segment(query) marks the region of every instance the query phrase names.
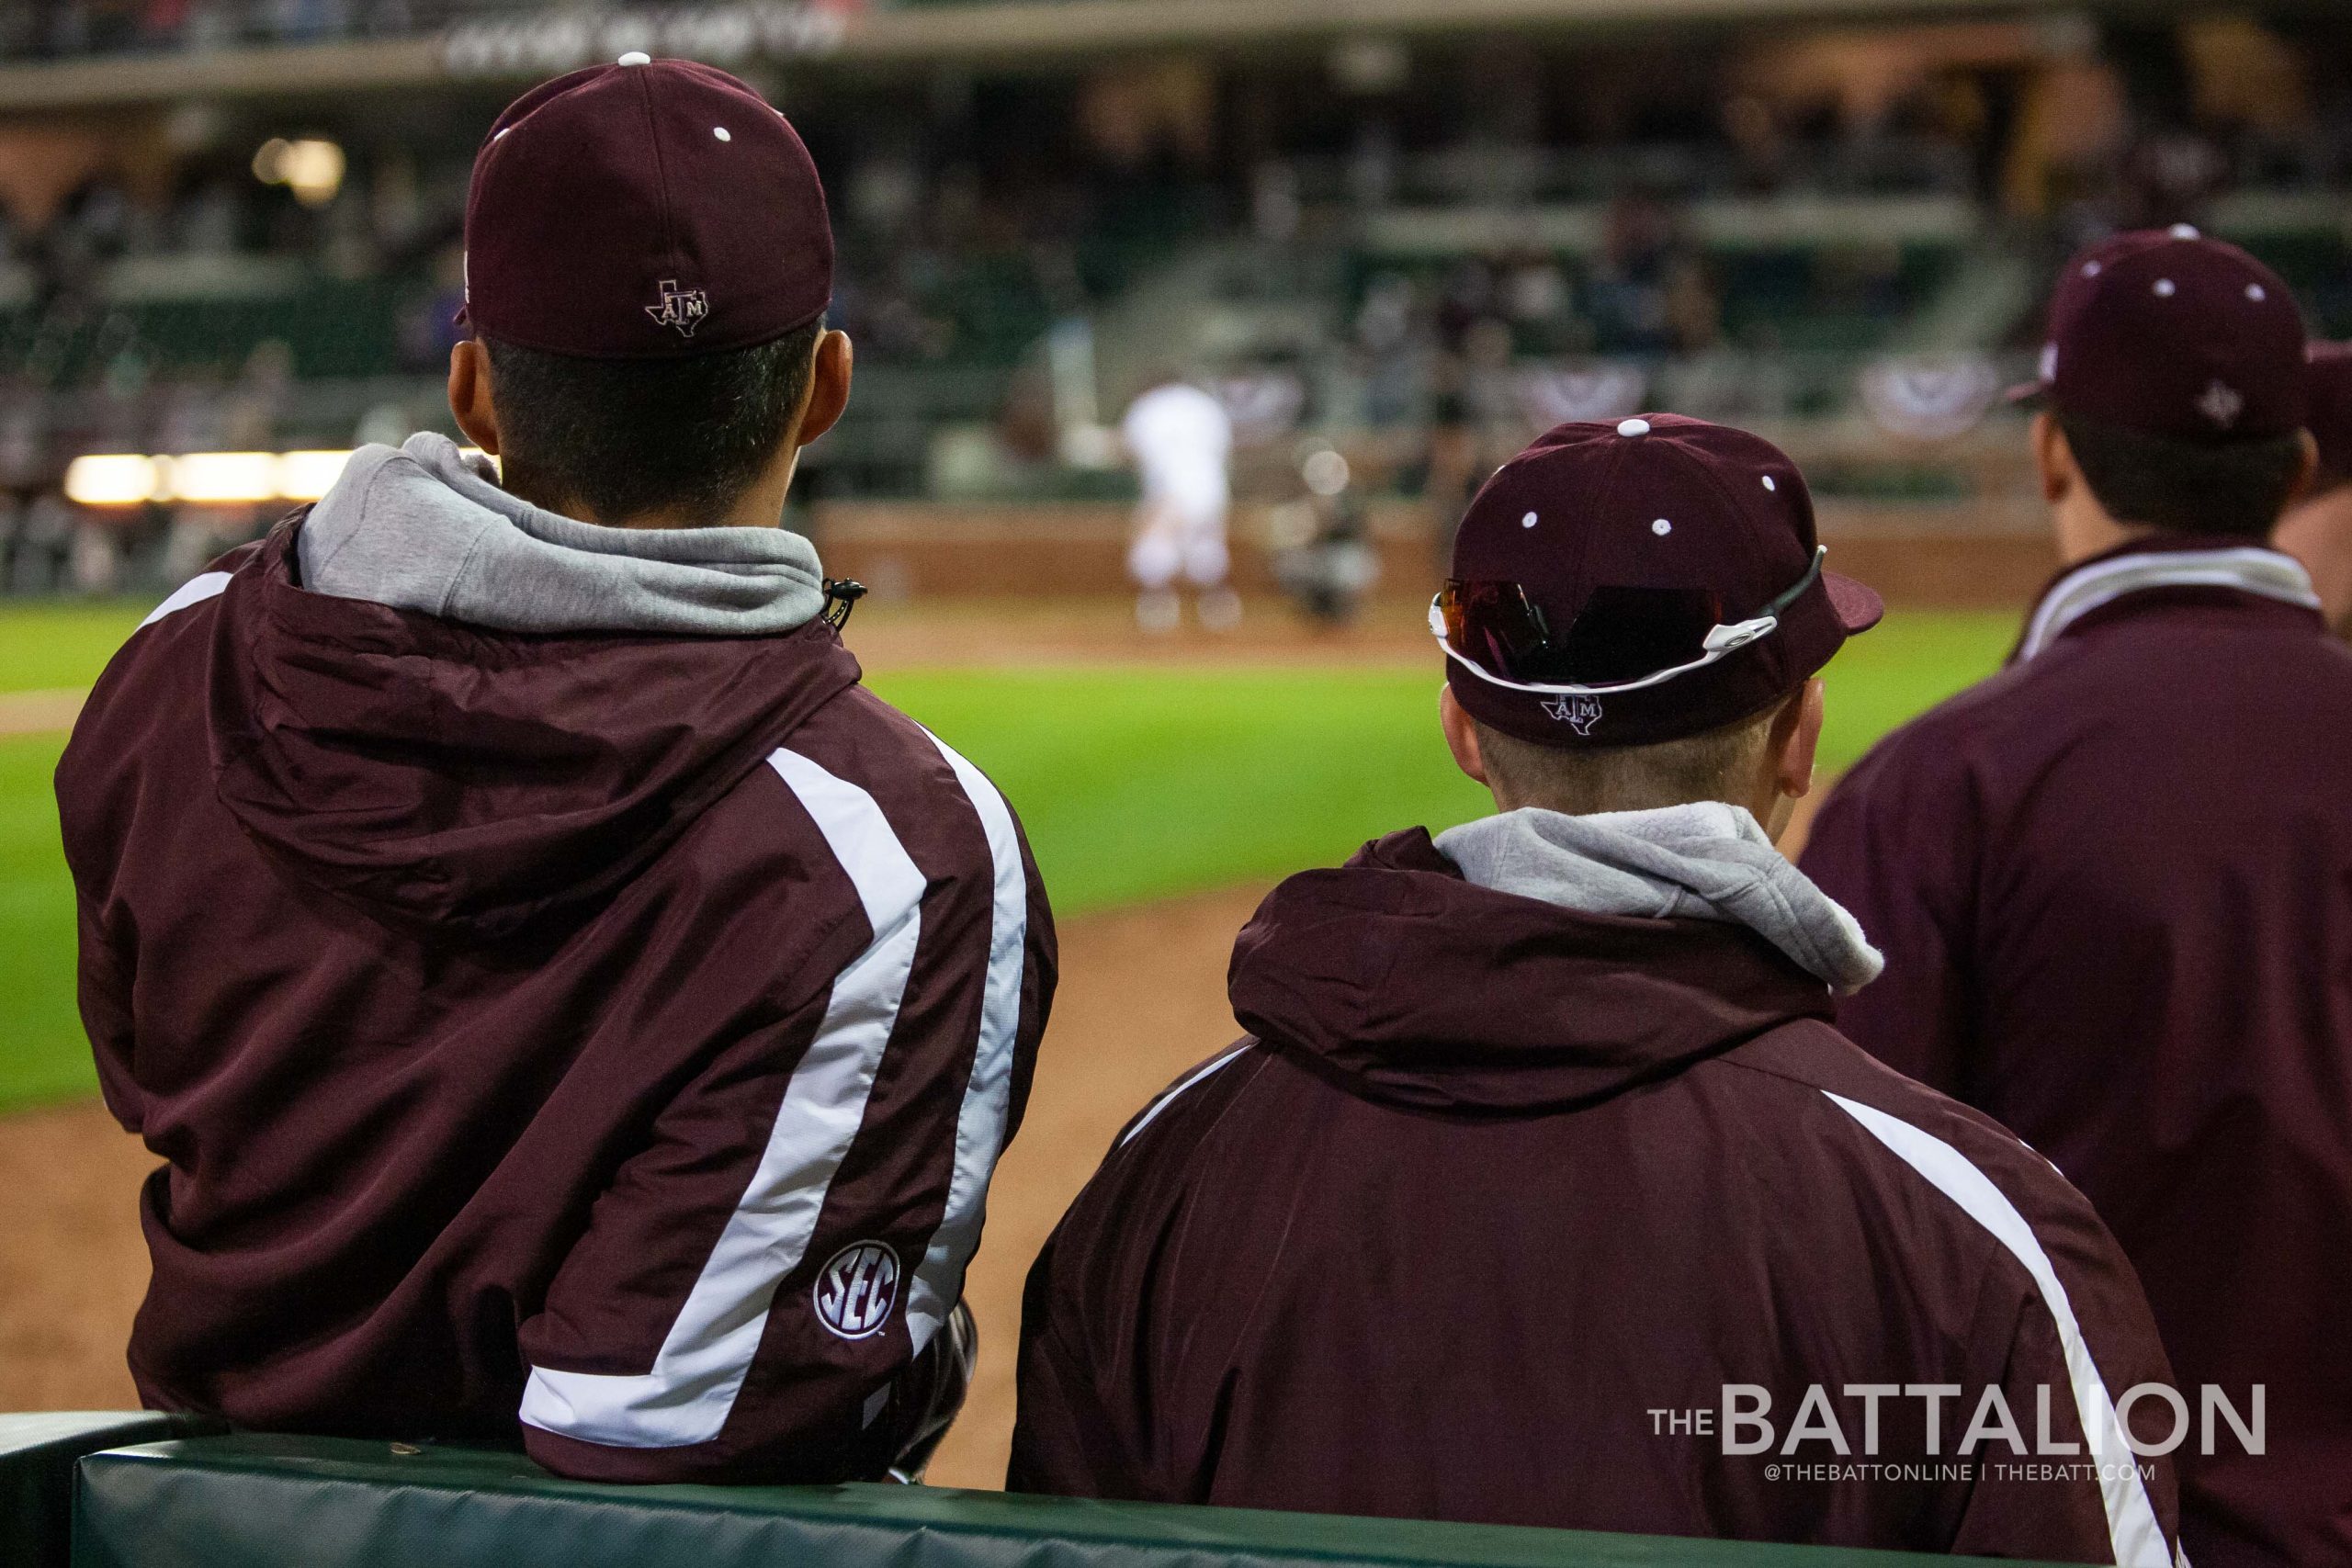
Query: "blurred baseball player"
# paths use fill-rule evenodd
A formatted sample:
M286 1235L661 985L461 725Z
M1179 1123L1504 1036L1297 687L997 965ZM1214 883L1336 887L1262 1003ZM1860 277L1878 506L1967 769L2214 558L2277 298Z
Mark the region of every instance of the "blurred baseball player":
M1886 739L1846 778L1820 814L1803 863L1886 951L1886 976L1840 1007L1839 1025L1883 1060L1997 1117L2047 1156L2088 1195L2137 1267L2194 1415L2208 1393L2266 1416L2261 1452L2226 1429L2182 1444L2183 1538L2199 1568L2352 1562L2352 1364L2342 1345L2352 1266L2352 654L2326 636L2308 575L2265 541L2311 473L2301 319L2280 279L2244 253L2185 229L2125 234L2072 260L2055 289L2031 440L2064 567L2033 608L2007 670Z
M2309 348L2307 370L2308 423L2316 446L2318 468L2312 491L2287 511L2272 538L2277 547L2297 558L2311 575L2326 620L2339 637L2352 642L2352 344L2315 344Z
M1050 917L1011 810L977 769L860 686L807 541L776 526L798 449L833 423L850 389L850 345L823 324L833 253L817 175L789 125L748 86L710 68L635 55L539 85L503 114L477 158L467 218L471 339L453 353L448 392L459 426L503 464L503 487L436 434L359 451L326 498L175 592L117 657L93 694L57 774L65 840L80 897L82 1005L109 1106L166 1161L143 1194L154 1276L129 1353L144 1400L262 1428L517 1442L559 1472L616 1481L875 1478L920 1460L960 1400L970 1348L959 1296L994 1162L1018 1119L1056 972Z
M1195 589L1201 623L1212 630L1229 629L1239 621L1240 601L1226 582L1229 566L1226 530L1230 497L1231 419L1212 394L1169 375L1134 400L1122 422L1122 438L1138 468L1142 490L1128 560L1130 574L1138 586L1137 622L1147 632L1164 633L1180 625L1182 607L1176 585L1180 580Z
M1881 613L1868 588L1824 572L1804 481L1780 450L1739 431L1666 416L1557 428L1494 475L1469 507L1433 616L1445 650L1442 726L1457 763L1491 791L1500 814L1439 834L1400 831L1276 888L1237 943L1229 990L1249 1039L1195 1071L1130 1124L1040 1257L1027 1285L1011 1488L1084 1495L2172 1567L2175 1502L2170 1467L1995 1472L1963 1430L2006 1408L2061 1441L2124 1454L2114 1394L2167 1374L2138 1284L2086 1202L2044 1161L1989 1121L1876 1064L1828 1025L1833 996L1867 985L1881 964L1854 921L1776 852L1768 835L1808 787L1824 711L1819 667ZM1735 1404L1770 1426L1721 1424Z

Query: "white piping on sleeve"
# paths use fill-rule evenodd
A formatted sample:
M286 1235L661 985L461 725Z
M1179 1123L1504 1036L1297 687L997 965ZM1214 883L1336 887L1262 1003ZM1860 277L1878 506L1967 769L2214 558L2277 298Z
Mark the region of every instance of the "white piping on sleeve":
M2088 1348L2067 1294L2030 1224L1988 1177L1952 1145L1883 1111L1825 1090L1826 1097L1994 1236L2029 1271L2055 1323L2081 1427L2090 1441L2092 1457L2112 1456L2100 1465L2100 1492L2117 1568L2174 1568L2175 1555L2167 1544L2111 1399Z
M209 571L194 577L176 589L141 622L138 629L142 629L178 611L218 596L225 591L233 574L224 571Z
M980 771L934 736L933 739L978 815L989 852L993 879L990 944L974 1062L957 1116L953 1173L942 1219L915 1272L909 1294L908 1325L912 1349L919 1354L946 1319L961 1292L965 1271L978 1244L984 1220L988 1187L1005 1141L1026 950L1028 886L1013 817L1001 795Z
M679 1447L711 1440L724 1426L762 1340L775 1291L806 1254L832 1179L862 1125L868 1094L898 1020L918 945L925 881L870 795L790 750L777 750L768 761L808 809L863 902L874 935L869 946L837 976L820 1028L786 1089L763 1156L647 1373L625 1376L532 1368L519 1413L525 1424L582 1441L631 1449Z
M1119 1139L1118 1146L1124 1146L1140 1134L1181 1095L1238 1058L1250 1047L1246 1043L1235 1047L1194 1070L1183 1079L1162 1094Z

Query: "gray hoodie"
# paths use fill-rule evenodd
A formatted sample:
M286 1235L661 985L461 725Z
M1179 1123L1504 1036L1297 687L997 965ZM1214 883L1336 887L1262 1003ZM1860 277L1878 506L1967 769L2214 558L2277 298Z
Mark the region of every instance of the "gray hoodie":
M820 566L809 540L780 527L627 529L588 524L540 509L498 487L486 461L475 468L446 436L421 432L398 449L373 444L356 452L334 485L312 510L298 538L302 586L315 592L379 603L497 630L559 633L610 631L676 635L761 636L790 631L823 611Z
M1576 816L1529 807L1482 818L1439 834L1434 844L1474 884L1589 913L1715 919L1746 925L1843 995L1877 977L1884 964L1852 916L1821 891L1778 851L1750 811L1725 803L1705 802L1657 809Z

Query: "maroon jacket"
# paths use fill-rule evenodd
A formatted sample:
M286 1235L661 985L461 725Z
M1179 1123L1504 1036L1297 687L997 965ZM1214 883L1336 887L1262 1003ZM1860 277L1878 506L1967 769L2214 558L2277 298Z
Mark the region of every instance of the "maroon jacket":
M1839 1025L1882 1059L1994 1115L2051 1157L2092 1201L2136 1265L2183 1387L2215 1383L2242 1413L2265 1386L2267 1453L2250 1457L2228 1433L2213 1458L2181 1450L2185 1540L2199 1568L2352 1561L2352 654L2326 637L2317 611L2274 593L2160 580L2209 577L2216 560L2267 566L2243 541L2185 538L2145 542L2064 573L2037 609L2027 658L1887 739L1850 773L1819 816L1803 866L1857 915L1889 962L1883 977L1842 1006ZM2128 572L2143 585L2098 603Z
M1056 973L1050 916L1012 815L979 773L860 686L857 664L821 621L772 638L509 635L298 588L285 527L184 589L133 636L96 687L57 773L65 842L80 896L82 1002L108 1105L167 1162L146 1184L142 1211L155 1272L129 1352L144 1399L268 1429L514 1440L562 1472L609 1479L818 1479L876 1474L917 1413L894 1389L959 1295L993 1161L1017 1122Z
M1418 829L1374 842L1345 868L1296 875L1272 893L1236 946L1230 994L1251 1039L1195 1072L1130 1124L1040 1257L1027 1285L1011 1488L1065 1494L2170 1566L2175 1496L2165 1461L2112 1483L1988 1474L1992 1457L2022 1466L2004 1438L1962 1459L1955 1450L1990 1388L1998 1389L2031 1446L2041 1386L2048 1386L2052 1438L2080 1442L2083 1409L2111 1423L2113 1393L2168 1376L2136 1283L2089 1206L2041 1159L1991 1122L1873 1063L1827 1025L1827 990L1742 927L1589 915L1470 885ZM1770 1453L1735 1454L1687 1413L1719 1413L1731 1384L1760 1385L1777 1437ZM1941 1459L1926 1460L1926 1398L1884 1397L1871 1456L1860 1384L1954 1384L1936 1423ZM1786 1450L1815 1383L1850 1452L1816 1434Z

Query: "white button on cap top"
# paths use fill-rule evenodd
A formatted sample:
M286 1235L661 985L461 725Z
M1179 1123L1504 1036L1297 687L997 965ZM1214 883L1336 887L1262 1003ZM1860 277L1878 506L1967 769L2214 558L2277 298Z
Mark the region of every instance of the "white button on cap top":
M1646 420L1637 417L1623 420L1616 426L1617 434L1623 437L1634 437L1648 434L1653 427Z
M1521 521L1523 528L1532 528L1537 525L1539 519L1537 512L1530 511L1523 515Z
M650 56L644 52L632 51L622 54L618 57L617 63L623 66L648 66L651 62Z
M721 142L731 142L731 134L725 127L714 127L713 131L714 138Z
M1651 530L1655 536L1665 536L1672 531L1672 525L1669 520L1663 518L1657 518L1651 525Z
M2170 237L2185 241L2201 238L2200 231L2194 225L2183 222L2172 225L2168 231Z
M2154 286L2154 291L2156 296L2169 298L2176 293L2176 286L2173 280L2166 278L2159 278Z

